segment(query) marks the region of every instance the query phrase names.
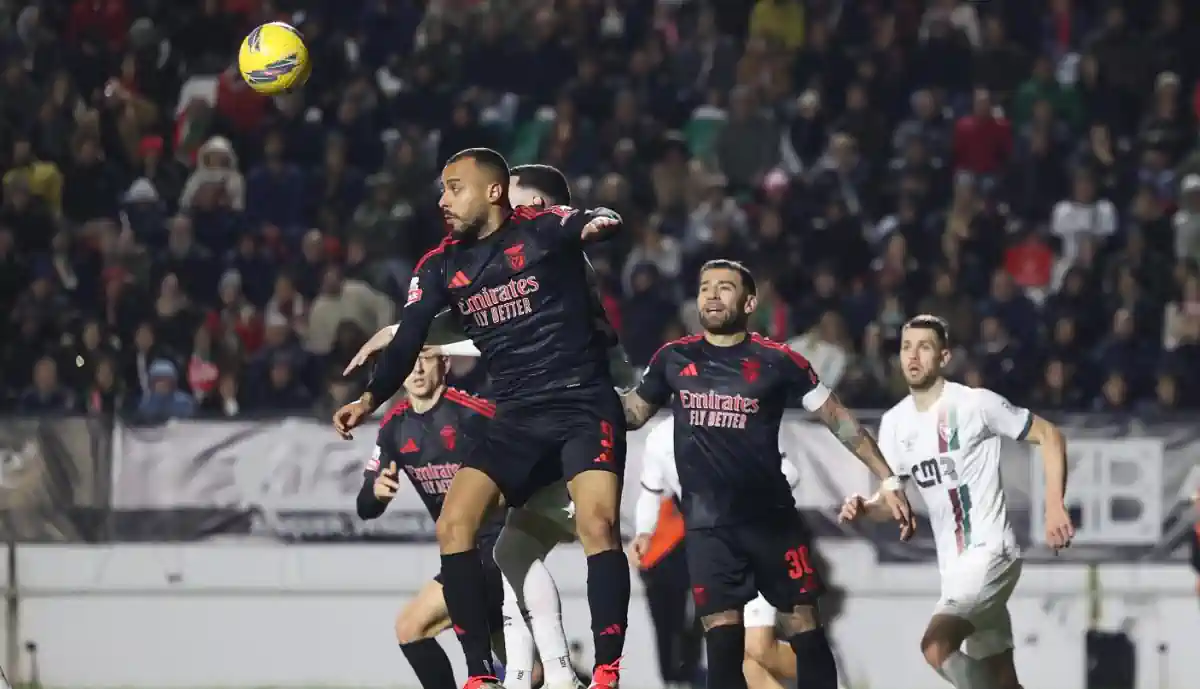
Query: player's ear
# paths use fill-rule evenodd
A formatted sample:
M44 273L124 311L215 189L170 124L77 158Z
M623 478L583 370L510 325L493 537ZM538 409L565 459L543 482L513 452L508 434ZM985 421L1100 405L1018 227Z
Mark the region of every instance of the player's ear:
M950 362L953 357L953 352L951 348L947 346L943 346L941 350L940 359L941 359L940 363L942 367L948 366Z
M748 294L746 297L743 309L746 314L751 314L757 309L757 296L753 294Z
M488 198L490 203L495 204L499 203L506 196L506 190L505 185L499 182L493 182L488 189Z

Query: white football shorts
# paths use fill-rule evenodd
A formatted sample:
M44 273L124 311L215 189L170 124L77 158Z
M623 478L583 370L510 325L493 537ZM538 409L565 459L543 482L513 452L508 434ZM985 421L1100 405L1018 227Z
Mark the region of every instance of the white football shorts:
M764 596L760 593L755 599L744 606L743 613L744 628L774 627L776 623L776 609L771 606L767 601Z
M1007 603L1019 580L1022 564L1021 558L1010 552L979 548L969 549L948 565L942 573L941 596L933 613L959 617L972 623L976 631L964 641L963 650L970 657L980 659L996 655L1014 647L1013 634Z
M565 481L560 481L539 490L531 496L519 510L535 514L550 522L568 534L574 534L576 530L575 525L575 506L570 497Z

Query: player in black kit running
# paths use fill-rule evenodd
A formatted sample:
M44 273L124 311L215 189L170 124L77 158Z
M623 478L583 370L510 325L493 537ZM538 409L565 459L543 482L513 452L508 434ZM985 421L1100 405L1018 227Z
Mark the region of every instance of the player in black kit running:
M815 605L825 585L810 558L810 533L795 510L791 489L782 471L778 438L783 412L793 401L816 413L879 479L897 481L875 442L829 389L822 385L807 360L788 347L747 331L747 317L757 306L753 274L738 262L720 260L707 262L701 270L697 305L705 333L668 343L655 354L637 390L623 398L629 427L643 426L661 407L673 399L675 459L681 486L681 507L687 529L687 559L696 609L703 622L707 644L709 689L746 689L742 667L745 631L740 613L759 591L778 612L778 624L797 656L797 689L838 689L836 663ZM911 510L899 486L887 498L905 539L914 527Z
M453 476L474 444L485 435L487 426L495 411L493 403L445 385L446 361L433 347L423 350L404 385L407 394L386 414L380 426L375 451L363 472L363 483L355 503L358 517L367 521L381 516L399 489L399 475L407 477L433 519L437 519ZM450 661L435 637L450 626L440 572L399 612L395 630L399 644L424 689L453 689L456 685ZM476 539L485 570L488 619L497 631L502 625L503 579L490 554L504 522L499 513L482 527Z
M543 210L511 207L508 197L510 171L504 158L490 149L469 149L452 156L441 173L444 190L440 204L452 231L442 244L419 261L410 285L398 332L385 350L364 396L335 413L334 428L345 437L399 387L421 348L432 320L443 307L452 306L465 335L479 348L491 379L498 411L486 437L455 476L437 525L447 605L467 658L470 688L499 686L494 676L482 570L474 539L485 517L501 494L509 506L519 507L538 489L565 478L576 509L577 534L588 557L588 594L596 656L592 688L615 688L626 626L629 597L629 567L619 539L619 493L625 461L625 421L609 370L606 334L596 327L583 243L602 237L621 223L614 213L602 209L589 212L558 206Z

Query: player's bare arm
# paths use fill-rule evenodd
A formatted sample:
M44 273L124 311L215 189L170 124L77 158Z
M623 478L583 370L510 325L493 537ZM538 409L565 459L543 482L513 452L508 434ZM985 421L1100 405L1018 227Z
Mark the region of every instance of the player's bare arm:
M425 344L426 338L436 316L447 304L448 298L442 285L443 279L440 270L440 256L449 240L428 253L419 261L409 285L408 295L401 315L402 327L398 327L391 340L384 345L374 374L360 398L340 408L333 417L334 430L344 439L352 439L352 431L383 403L392 397L403 385Z
M640 428L653 418L659 410L659 406L644 400L635 390L621 396L627 428L633 430Z
M382 328L371 337L355 354L343 370L343 376L347 376L354 370L366 363L371 356L385 348L391 341L398 330L398 324Z
M915 530L915 520L902 486L884 457L874 438L858 421L854 414L840 402L836 395L831 393L826 401L816 410L816 414L846 448L850 450L883 484L882 489L878 495L889 510L891 517L901 524L901 538L907 540Z
M874 475L882 480L892 477L893 473L872 435L858 422L852 411L845 407L835 394L830 394L824 404L815 413L845 447L853 453Z
M1068 469L1067 465L1066 442L1064 435L1056 425L1033 413L1029 429L1025 436L1024 440L1041 448L1045 481L1045 533L1047 544L1056 549L1068 547L1074 535L1074 528L1065 504L1065 497Z

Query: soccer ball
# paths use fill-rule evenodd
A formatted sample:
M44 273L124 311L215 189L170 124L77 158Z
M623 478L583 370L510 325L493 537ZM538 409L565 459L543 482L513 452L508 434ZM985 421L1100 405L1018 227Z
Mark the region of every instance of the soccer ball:
M239 69L243 78L252 89L265 95L277 95L302 86L308 79L311 69L310 57L302 36L297 29L283 22L272 22L259 26L249 33L241 45L238 58Z

